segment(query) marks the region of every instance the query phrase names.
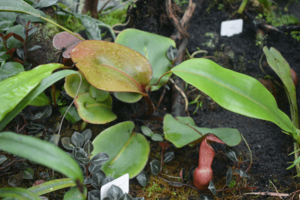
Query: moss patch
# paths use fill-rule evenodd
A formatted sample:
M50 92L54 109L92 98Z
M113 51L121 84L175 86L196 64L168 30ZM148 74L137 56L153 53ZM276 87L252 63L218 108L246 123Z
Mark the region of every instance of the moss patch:
M104 23L109 25L112 26L119 23L125 23L127 12L127 7L123 8L125 9L120 10L116 10L106 15L100 16L99 19L101 21Z

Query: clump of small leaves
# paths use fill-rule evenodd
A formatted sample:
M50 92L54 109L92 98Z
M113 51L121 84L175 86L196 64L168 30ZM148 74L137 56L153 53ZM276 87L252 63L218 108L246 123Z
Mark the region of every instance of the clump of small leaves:
M88 194L88 200L100 200L100 190L102 186L114 180L111 176L107 176L101 168L104 163L109 159L109 155L103 152L99 153L92 157L92 151L94 150L94 146L90 140L92 136L92 133L90 129L87 129L81 133L75 131L71 137L72 138L65 137L61 138L61 142L64 148L73 152L68 154L74 158L79 165L81 169L84 176L84 184L93 186L96 189L91 191ZM144 198L133 198L127 194L123 194L123 191L118 187L113 185L108 191L107 195L109 196L104 198L104 199L108 200L113 199L111 200L140 199Z
M28 42L32 37L31 37L35 32L36 31L30 20L28 21L27 21L23 18L17 15L16 22L19 24L23 27L22 31L25 36L25 40L23 37L16 33L12 32L5 34L0 32L0 42L2 42L6 50L6 54L10 56L12 60L26 66L29 70L31 66L30 64L26 64L27 52L35 50L41 48L41 46L37 45L30 48L26 48L26 46ZM8 39L10 38L13 37L20 42L21 42L22 46L23 47L9 47ZM18 58L14 56L14 52L16 52L19 58Z
M149 137L154 141L159 141L159 142L163 141L163 137L159 134L155 133L153 133L151 129L145 126L142 126L141 128L142 132L144 135Z
M1 154L1 153L5 153L4 152L0 152L0 160L0 164L2 172L8 172L13 165L14 171L19 171L19 173L12 175L11 174L8 180L8 184L13 187L19 187L21 186L24 179L33 179L34 173L34 171L29 164L29 163L23 161L26 161L26 159L23 159L17 156L15 156L8 154Z
M102 166L109 158L108 154L102 152L98 154L91 158L94 147L91 141L92 133L90 129L85 130L82 133L76 132L70 137L72 138L64 137L60 140L64 148L73 152L69 155L75 159L79 165L85 178L83 183L87 185L91 185L96 189L88 192L88 198L91 200L96 200L100 199L100 188L107 183L115 179L111 177L106 175L101 169Z
M108 191L107 192L107 196L102 200L144 200L144 197L140 197L132 198L129 194L125 193L123 193L122 189L115 185L112 185Z

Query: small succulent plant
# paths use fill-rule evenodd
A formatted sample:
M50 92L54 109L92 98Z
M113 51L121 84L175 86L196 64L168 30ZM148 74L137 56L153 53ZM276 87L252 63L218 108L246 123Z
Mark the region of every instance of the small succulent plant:
M64 137L60 140L64 148L73 152L68 154L74 158L79 165L81 169L84 176L84 184L91 185L96 189L88 192L88 200L100 200L100 190L102 186L114 180L112 177L106 175L103 170L101 170L102 165L109 159L109 155L103 152L99 153L91 158L94 147L91 141L92 133L90 129L87 129L81 133L75 131L71 137L72 138ZM103 198L109 200L127 200L134 199L138 200L144 198L133 198L127 194L123 194L123 191L118 187L113 185L108 191L108 197Z
M91 185L96 189L91 191L88 194L89 200L96 200L100 198L100 190L101 186L115 179L109 176L106 177L105 173L101 169L102 166L109 158L108 154L102 152L98 154L91 158L92 154L90 153L93 151L94 147L91 141L92 133L90 129L86 129L82 134L78 132L74 132L71 138L66 137L62 137L61 142L64 148L68 150L73 150L69 155L75 159L79 165L82 171L85 178L84 180L84 184Z
M129 194L125 193L123 193L122 189L117 186L114 185L113 184L107 192L107 196L102 200L144 200L144 197L140 197L132 198Z

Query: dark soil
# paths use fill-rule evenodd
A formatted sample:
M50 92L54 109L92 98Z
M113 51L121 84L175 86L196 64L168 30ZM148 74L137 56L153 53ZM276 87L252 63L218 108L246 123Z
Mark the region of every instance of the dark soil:
M250 147L253 158L253 162L248 173L251 178L242 181L241 187L246 187L245 181L248 185L259 187L256 191L261 192L277 192L269 180L277 187L279 193L290 193L299 190L298 179L292 177L296 175L295 169L285 170L294 159L294 155L288 156L293 150L293 138L281 132L281 129L271 122L250 118L228 111L218 105L198 90L188 94L189 101L193 101L200 93L203 106L194 114L196 104L189 106L189 113L199 127L225 127L236 128L242 133ZM236 9L238 4L227 5L219 11L218 6L211 1L202 1L198 0L196 9L190 24L188 31L190 38L187 48L190 54L200 49L209 52L204 56L212 56L220 65L256 78L266 77L259 67L259 62L263 53L262 48L256 45L255 37L257 29L251 20L244 16L233 15L232 19L244 18L243 33L229 37L220 37L220 23L227 20ZM164 1L155 0L146 5L143 1L138 1L137 7L140 11L133 10L128 13L133 17L139 17L141 21L132 18L131 26L139 29L162 34L168 36L175 32L174 26L171 25L164 12ZM142 188L135 179L130 181L130 192L133 197L146 197L146 199L197 199L199 193L187 187L179 188L174 187L154 176L150 176L149 186ZM118 115L118 119L112 123L104 125L88 125L95 136L110 125L127 120L134 120L136 127L135 131L141 132L140 126L145 125L149 127L156 133L163 133L162 121L132 119L127 116L138 111L141 106L142 102L135 104L124 104L114 99L114 112ZM300 59L298 55L300 50L300 43L288 35L272 31L263 31L268 35L265 46L277 48L299 76L300 73ZM175 159L164 165L163 174L179 177L180 170L184 167L187 171L198 164L199 144L176 149L173 145L167 151L175 151ZM225 185L226 179L226 172L229 167L236 168L235 164L225 156L225 145L213 144L216 154L213 164L214 176L213 180L217 189L221 189ZM242 196L245 191L239 192L235 191L228 193L219 193L215 199L278 199L278 197L256 196ZM167 89L166 96L154 114L163 117L166 113L171 113L172 91ZM285 92L277 86L275 91L273 91L280 109L290 116L289 106ZM246 145L243 141L237 148L242 152L246 160L241 169L245 171L250 166L250 154ZM160 160L160 148L157 142L151 141L151 150L149 162L154 159ZM64 122L64 127L62 131L62 136L70 136L74 130L70 124ZM262 65L265 72L279 81L278 77L265 63L263 58ZM159 99L162 89L151 94L151 98L156 105ZM58 114L49 119L47 128L51 128L58 120ZM7 185L9 174L1 177L2 184ZM300 88L298 82L297 89L298 108L300 106ZM15 131L13 121L5 130ZM57 195L51 194L49 199L61 199L58 192ZM24 180L24 186L30 186L34 181ZM145 171L150 175L150 167L148 162ZM206 44L208 41L215 46L209 48ZM164 176L162 177L174 181L179 180ZM159 4L158 9L154 10L155 3ZM213 40L207 33L215 36ZM203 57L203 54L199 54L195 57ZM256 12L250 12L254 17ZM40 169L38 173L46 169ZM190 86L187 92L191 91Z
M254 185L259 187L258 191L269 191L269 179L278 187L289 188L291 192L296 190L292 176L296 175L295 169L285 170L291 164L287 163L293 161L293 155L287 156L293 149L293 141L291 137L281 132L280 128L274 124L269 122L245 117L228 111L218 107L214 110L202 109L193 118L198 126L205 127L226 127L237 128L244 136L251 148L253 156L253 164L249 173L252 177ZM252 21L242 16L234 16L233 19L240 18L244 19L243 33L229 37L223 37L219 36L221 22L226 20L230 17L230 13L217 9L217 6L212 7L207 13L207 10L210 4L205 1L202 6L197 8L194 15L189 28L189 32L191 39L188 45L188 49L191 53L197 51L197 47L208 51L208 55L216 55L216 52L227 52L223 49L229 48L234 53L234 57L228 65L229 68L257 78L265 76L259 67L259 60L263 53L260 47L255 45L256 28ZM280 51L291 66L299 75L300 71L298 51L300 50L300 43L288 35L273 31L266 32L267 36L266 46L275 48ZM289 107L284 90L278 89L276 98L280 108L289 115ZM209 48L203 44L208 41L204 33L213 32L219 39L214 48ZM215 159L215 174L218 176L225 176L224 164ZM269 66L264 67L265 72L278 79ZM237 147L246 153L247 148L243 143ZM299 99L300 95L299 82L297 89L298 108L300 105ZM273 182L277 179L277 183ZM193 111L191 106L190 111ZM247 165L243 168L246 169Z
M191 114L196 110L196 105L189 106L189 111L198 126L214 128L217 127L228 127L238 129L245 138L250 147L253 158L253 164L248 172L251 177L247 184L259 187L256 191L263 192L276 192L270 181L276 186L279 192L286 193L290 193L296 191L298 187L296 183L298 179L292 177L296 175L295 169L285 170L294 159L293 155L288 156L293 150L293 139L289 136L283 133L279 127L272 123L239 115L226 110L205 97L203 107L194 114ZM232 5L234 7L225 6L222 10L218 9L218 4L215 4L211 1L197 1L197 7L193 16L188 31L190 38L188 45L188 50L190 54L200 49L208 52L206 56L214 56L214 60L222 66L251 76L260 80L268 75L276 80L280 82L279 79L269 66L267 66L265 56L262 60L262 65L265 75L259 67L261 57L263 53L261 46L256 45L256 34L258 29L251 20L245 16L235 15L231 19L244 19L243 33L229 37L220 37L220 32L221 22L228 20L236 9L238 4ZM289 35L274 31L270 31L262 30L267 36L264 46L273 47L280 51L289 64L291 68L295 70L297 74L300 74L299 58L300 43ZM225 181L226 172L228 168L234 166L232 162L225 156L225 146L215 144L214 147L217 153L213 163L214 176L214 180L218 190L224 185ZM179 174L180 169L184 167L190 168L197 165L198 159L198 146L177 149L171 148L176 153L176 161L170 161L176 166ZM280 109L290 116L289 110L289 106L285 92L279 87L274 86L276 89L272 91L278 103ZM248 161L242 166L242 170L246 170L249 166L250 162L250 155L247 147L243 141L237 148L240 150ZM254 196L242 197L237 191L236 194L218 194L219 199L245 198L253 200ZM198 94L202 94L196 91L188 97L190 101L194 100ZM300 95L299 82L297 88L298 107L300 106L299 95ZM279 197L272 197L262 196L257 199L279 199ZM214 47L209 47L205 44L210 41ZM249 11L254 17L257 13ZM214 35L213 40L207 32ZM205 55L199 54L195 57L201 57ZM229 56L229 53L234 54L234 56ZM148 30L147 24L144 29ZM170 199L177 199L174 196Z

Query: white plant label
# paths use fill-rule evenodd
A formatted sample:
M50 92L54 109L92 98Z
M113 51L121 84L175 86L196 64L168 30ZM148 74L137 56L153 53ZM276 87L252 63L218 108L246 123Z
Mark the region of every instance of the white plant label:
M238 20L223 21L221 24L221 36L227 36L229 37L234 35L237 34L241 33L243 28L243 20L241 19L236 19Z
M112 185L114 185L120 187L122 189L123 193L129 193L129 175L128 173L124 175L106 184L101 187L101 192L100 190L101 196L101 200L106 197L107 197L107 192Z

